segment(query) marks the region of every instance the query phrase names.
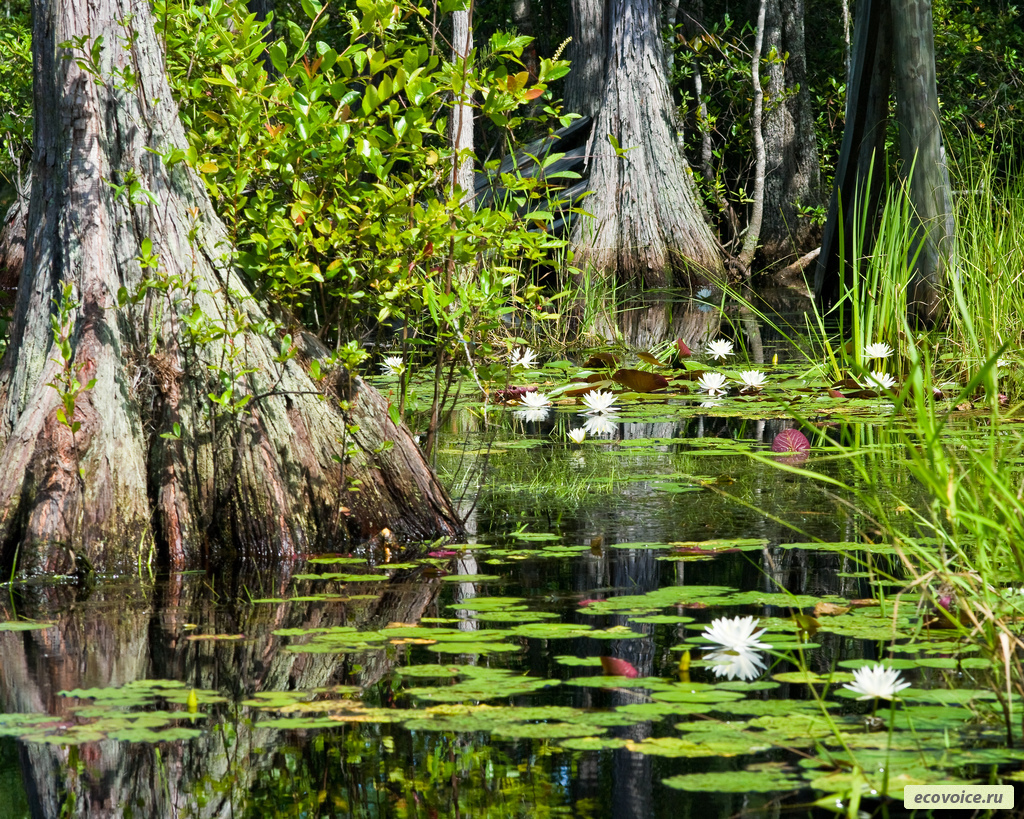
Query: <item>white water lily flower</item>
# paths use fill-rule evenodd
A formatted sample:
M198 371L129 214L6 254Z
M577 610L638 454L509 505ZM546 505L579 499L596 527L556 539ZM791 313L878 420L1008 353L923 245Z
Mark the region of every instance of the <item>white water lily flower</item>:
M760 649L770 649L771 645L760 642L759 638L765 633L767 629L756 630L759 624L759 619L753 616L746 617L720 618L714 619L709 626L705 627L704 636L719 646L714 648L715 651L752 651Z
M586 436L586 428L577 428L569 430L567 434L569 438L573 443L580 444L583 442Z
M549 407L544 407L521 409L515 411L515 414L520 420L528 422L540 422L545 421L551 411Z
M609 411L617 399L611 391L604 391L598 390L582 395L582 402L586 406L589 413L603 413Z
M619 419L615 417L602 414L596 414L587 417L583 427L584 431L588 434L593 436L610 435L616 431L616 425Z
M733 354L733 343L723 339L720 339L709 342L706 349L707 354L711 356L713 360L723 360L727 357Z
M724 403L720 400L710 400L704 401L700 403L700 407L710 409L721 407Z
M397 376L403 374L405 367L402 356L387 356L380 365L381 370L384 375L391 376Z
M701 389L705 390L711 395L715 395L719 393L724 393L726 390L727 379L723 374L715 372L706 372L701 375L697 382Z
M534 369L536 361L536 353L528 346L523 348L517 348L510 354L510 362L512 367L520 366L529 369Z
M843 687L859 695L857 700L868 700L878 698L891 700L901 691L910 686L910 682L903 682L898 671L879 663L871 667L864 667L854 671L854 679L852 683L845 684Z
M530 409L540 409L549 406L551 402L545 394L538 391L524 393L519 397L519 401L526 407Z
M765 373L754 370L740 372L740 378L745 388L755 390L761 389L767 382L767 377Z
M753 650L747 649L740 650L724 650L715 652L705 656L705 659L712 663L712 670L715 675L722 676L732 679L751 680L759 676L766 666L763 655Z
M887 343L881 342L877 342L867 345L864 349L864 357L868 359L885 359L893 354L893 349Z
M874 389L887 390L892 388L896 383L896 379L892 376L886 373L879 371L875 371L866 377L866 386Z
M712 289L708 287L704 287L699 289L696 293L696 297L700 299L708 299L712 294Z

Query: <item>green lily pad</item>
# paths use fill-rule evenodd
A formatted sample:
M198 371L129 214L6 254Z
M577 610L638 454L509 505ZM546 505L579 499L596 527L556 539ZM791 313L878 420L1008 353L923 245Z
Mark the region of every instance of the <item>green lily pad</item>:
M784 683L825 684L833 682L840 677L836 675L823 676L809 670L807 671L784 672L772 675L772 679Z
M509 723L498 726L493 729L492 735L501 738L528 739L562 739L576 737L588 737L603 733L608 729L601 726L585 725L563 722L554 723Z
M796 700L761 700L745 699L738 701L733 701L716 705L714 710L731 715L742 716L790 716L797 713L819 715L822 707L814 701Z
M674 702L667 702L633 703L621 706L617 710L622 713L642 721L651 721L660 720L667 717L690 714L703 714L708 712L709 708L708 704L703 702Z
M559 664L569 667L592 667L601 668L601 662L599 657L580 657L569 655L557 655L554 660Z
M529 637L537 639L563 639L590 636L594 630L591 626L559 622L561 623L528 623L510 630L509 634L516 636Z
M472 642L468 640L464 642L440 642L426 646L427 650L432 652L452 654L481 655L496 653L515 652L520 650L522 646L498 642Z
M696 738L680 737L666 737L650 738L638 742L629 740L625 747L630 751L647 755L676 758L727 757L745 755L768 749L756 740L736 734L726 734L725 739L709 733L698 734Z
M502 610L528 610L528 602L525 598L515 597L474 597L463 600L458 603L448 604L445 608L475 612Z
M433 687L416 687L406 689L405 693L416 698L440 702L463 702L469 700L503 699L512 696L518 696L559 685L559 681L542 678L506 674L487 678L471 678L452 685Z
M805 786L799 774L783 767L781 763L777 763L780 767L770 769L684 774L662 779L663 784L673 789L696 792L737 793L759 792L764 793L797 789Z
M666 586L642 595L630 595L614 596L605 600L592 602L579 610L583 614L606 614L629 613L642 614L670 606L689 602L698 603L707 603L710 598L719 598L736 591L728 587L718 586Z
M627 741L623 739L610 737L589 737L584 737L564 739L559 743L561 747L571 750L582 751L589 751L612 750L619 749L625 747Z

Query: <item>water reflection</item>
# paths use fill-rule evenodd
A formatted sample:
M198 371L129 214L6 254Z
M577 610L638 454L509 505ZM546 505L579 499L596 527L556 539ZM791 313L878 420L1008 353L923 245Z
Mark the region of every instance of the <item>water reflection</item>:
M739 589L861 596L853 562L844 555L787 549L797 539L851 540L857 523L828 504L813 486L746 458L738 444L766 446L787 423L704 416L641 420L589 415L588 435L613 437L577 448L538 429L538 446L498 450L487 464L491 477L481 482L481 463L471 463L466 502L477 501L469 525L473 542L456 553L432 547L431 563L394 571L390 580L348 584L297 579L289 568L274 574L176 575L156 583L102 580L93 591L64 586L19 587L12 603L0 603L0 620L29 617L56 622L51 630L0 633L0 698L4 711L44 713L69 722L76 718L61 690L115 686L142 679L167 679L223 693L230 701L196 720L204 734L188 741L132 744L103 739L73 749L36 741L16 744L26 800L34 816L158 816L457 816L535 814L541 808L593 817L644 817L698 812L726 815L769 800L739 796L680 797L659 784L665 776L692 770L735 769L735 759L693 762L652 758L623 748L605 752L555 753L547 742L494 740L488 733L409 730L396 723L350 723L328 730L281 730L245 701L256 695L358 685L364 702L389 710L412 705L394 672L409 664L439 663L443 658L414 643L330 654L290 653L280 629L352 626L362 630L462 615L454 628L472 632L493 626L467 613L468 600L485 595L525 596L569 623L628 627L642 635L634 640L520 639L518 652L459 660L552 680L599 673L599 668L565 666L559 659L611 656L629 663L644 677L673 677L679 660L670 649L688 636L683 625L632 622L627 615L585 616L578 605L584 599L645 592L672 585L724 585ZM603 690L563 684L549 692L508 702L605 708L646 701L645 688ZM617 548L625 543L688 543L713 538L761 538L765 547L701 562L673 559L668 549ZM810 658L816 668L865 653L863 645L820 634L821 649ZM612 727L610 736L638 741L674 732L671 720ZM531 558L532 535L583 548L552 558ZM575 422L577 416L545 409L543 423ZM516 559L497 559L486 546L516 547ZM7 769L12 747L0 745L0 778ZM803 688L785 685L782 696L805 697ZM765 606L758 614L786 616L786 609ZM780 520L796 521L805 531L797 535ZM498 582L476 579L484 573L501 575Z
M621 421L618 417L610 415L590 415L585 417L583 428L590 437L598 437L615 435L617 424Z
M549 407L521 409L514 410L514 414L517 419L523 422L530 423L538 423L546 421L551 411Z

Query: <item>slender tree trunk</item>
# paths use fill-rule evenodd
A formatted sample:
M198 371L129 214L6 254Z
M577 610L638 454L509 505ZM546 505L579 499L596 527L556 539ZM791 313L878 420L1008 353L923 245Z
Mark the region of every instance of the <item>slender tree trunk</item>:
M762 253L768 262L801 255L820 241L820 231L808 220L799 216L797 206L816 207L824 202L822 190L813 114L807 79L803 0L767 0L765 49L768 54L789 55L785 62L773 58L768 66L768 94L764 131L765 150L768 158L763 219L761 234Z
M578 265L590 265L624 284L651 287L679 284L692 286L723 280L724 272L719 249L694 194L689 169L679 149L673 107L665 78L657 3L653 0L610 0L607 5L592 0L575 0L573 29L581 38L573 53L583 58L571 74L566 96L568 108L594 116L594 125L587 148L590 196L584 205L592 217L579 220L572 236ZM608 135L616 140L621 150L616 152Z
M103 571L132 570L157 542L174 566L193 566L231 549L266 560L289 556L352 527L366 535L388 525L396 535L417 537L459 529L455 514L406 432L391 426L383 400L357 379L342 379L348 414L321 395L301 363L320 352L306 343L303 356L286 358L292 343L277 331L230 264L229 240L200 182L182 162L167 166L159 155L185 146L147 1L141 0L36 0L32 11L36 115L32 191L23 271L13 321L12 343L0 366L0 562L26 571L69 572L81 556ZM73 376L80 384L72 417L62 419L57 385ZM65 304L66 347L62 356L51 322L69 284L73 301ZM85 50L71 57L59 44L85 37ZM83 58L101 36L96 66ZM211 393L237 405L232 411L210 401ZM163 285L142 288L147 277Z
M755 168L751 210L740 254L737 260L742 273L746 278L750 277L754 258L761 232L765 201L765 182L766 160L765 142L762 130L763 120L763 104L764 96L760 75L761 54L764 37L767 0L760 0L758 15L755 31L755 41L751 61L751 88L752 98L751 127L755 157Z
M462 88L459 102L452 109L450 125L450 135L455 165L452 180L453 194L456 187L464 192L463 202L472 207L475 189L473 152L474 148L474 131L472 97L472 89L467 80L473 45L472 22L472 3L469 8L453 11L453 62L462 76Z

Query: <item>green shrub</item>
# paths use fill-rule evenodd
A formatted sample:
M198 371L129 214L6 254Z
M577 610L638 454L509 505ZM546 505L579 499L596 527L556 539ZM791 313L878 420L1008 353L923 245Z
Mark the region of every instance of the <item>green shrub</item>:
M288 36L266 45L263 26L239 4L175 5L160 1L155 11L167 43L169 70L190 144L185 159L201 173L237 247L236 261L260 293L289 309L327 340L339 344L368 326L397 318L404 322L406 339L447 338L456 344L486 336L518 299L536 303L536 291L522 277L566 245L543 229L553 219L546 207L524 219L516 209L547 194L546 182L506 175L501 182L510 195L497 207L473 210L452 183L453 153L445 136L450 109L466 83L474 91L480 115L512 133L539 97L541 125L558 118L558 110L543 100L547 83L569 71L567 62L544 60L534 82L517 62L527 38L498 33L490 39L486 64L473 54L465 64L440 57L446 47L424 35L427 10L405 3L363 0L328 27L326 9L313 0L304 0L305 27L286 19ZM265 47L274 70L269 76L262 61ZM335 42L318 39L326 31Z

